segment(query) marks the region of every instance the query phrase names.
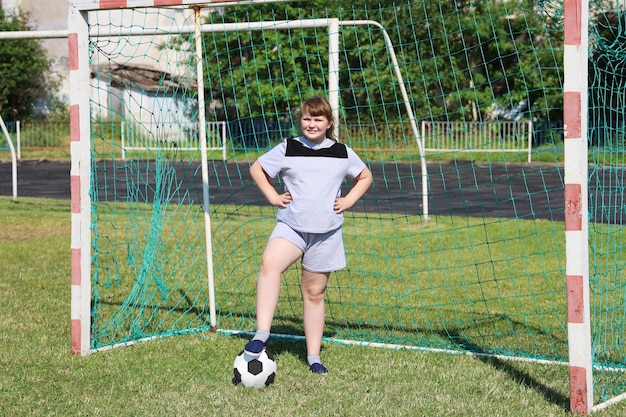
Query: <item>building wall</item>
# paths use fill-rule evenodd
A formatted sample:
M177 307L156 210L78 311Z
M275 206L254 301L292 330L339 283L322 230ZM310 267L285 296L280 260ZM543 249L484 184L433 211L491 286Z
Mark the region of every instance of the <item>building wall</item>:
M120 65L139 67L155 70L178 76L185 76L190 69L184 64L178 65L179 61L183 63L189 59L188 54L184 53L180 54L168 49L160 49L160 45L165 43L172 37L168 35L154 35L155 30L165 32L187 26L193 26L193 11L189 9L161 8L159 9L147 9L107 10L95 12L90 12L89 21L94 25L92 30L105 32L110 31L114 33L118 30L143 28L146 34L142 36L129 36L113 37L113 39L95 40L99 53L92 56L92 65L101 66L110 62Z

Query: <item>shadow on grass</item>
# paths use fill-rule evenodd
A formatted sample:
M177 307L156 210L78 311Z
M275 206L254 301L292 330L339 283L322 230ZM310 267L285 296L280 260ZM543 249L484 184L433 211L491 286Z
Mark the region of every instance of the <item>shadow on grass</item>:
M465 337L459 333L452 332L448 330L445 334L441 334L442 337L447 338L457 346L459 351L464 351L475 354L474 357L484 363L505 374L512 380L520 385L531 389L541 394L549 402L561 407L564 411L569 412L570 408L569 397L542 383L528 373L516 367L514 360L504 360L494 356L492 352L485 351L483 348L472 343Z
M439 337L437 343L433 340L423 340L421 342L432 346L446 344L445 350L470 353L480 361L507 375L510 379L541 394L549 402L569 412L569 398L565 395L539 381L529 373L517 367L514 359L506 360L498 357L486 347L475 344L467 335L467 329L457 329L445 328L433 333ZM268 349L275 354L287 353L297 358L304 364L307 365L307 355L301 319L296 317L276 315L275 320L276 324L272 329L272 337L268 345ZM406 333L407 328L398 328L394 326L380 326L369 323L355 323L327 319L324 337L329 338L334 338L345 329L357 329L362 333L367 333L370 337L396 330L399 334ZM181 289L179 295L184 302L171 307L160 306L155 308L160 309L167 308L171 311L194 315L198 321L210 327L208 312L195 306L193 302ZM247 315L231 311L218 311L218 317L233 319L237 322L251 318ZM241 339L241 349L252 336L253 332L235 331L228 336ZM432 332L433 328L424 328L414 327L410 330L416 334ZM543 335L551 338L555 342L564 343L556 335ZM103 304L120 305L114 302L101 302ZM542 333L542 329L534 329L535 334ZM363 343L367 344L368 340L362 339Z

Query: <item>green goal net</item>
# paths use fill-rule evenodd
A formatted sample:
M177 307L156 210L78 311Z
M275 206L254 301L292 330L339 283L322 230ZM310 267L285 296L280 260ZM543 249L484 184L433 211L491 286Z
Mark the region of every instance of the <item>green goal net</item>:
M311 95L326 95L336 109L339 140L355 149L373 172L374 185L345 217L344 230L348 267L331 275L327 295L326 340L512 357L567 363L568 349L565 274L563 140L563 7L561 2L501 1L349 1L326 2L314 0L202 8L195 27L196 12L188 7L99 10L89 13L90 119L91 349L95 350L152 337L209 331L244 332L254 331L256 278L262 252L275 223L275 210L266 203L248 175L251 162L282 140L299 134L298 104ZM592 269L595 364L611 371L598 372L599 400L624 392L623 375L613 371L624 368L623 317L624 307L623 256L623 103L620 52L601 41L611 35L611 45L622 44L623 13L611 11L595 33L599 53L593 67L594 146L590 152L591 215L590 246ZM303 335L298 265L283 274L281 296L271 332L296 338Z

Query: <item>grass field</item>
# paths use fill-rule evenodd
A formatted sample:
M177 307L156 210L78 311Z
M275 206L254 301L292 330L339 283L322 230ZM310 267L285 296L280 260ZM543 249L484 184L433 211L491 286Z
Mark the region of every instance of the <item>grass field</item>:
M458 355L401 350L396 351L325 343L323 354L331 373L324 376L311 375L304 363L305 350L302 342L274 341L271 346L276 355L278 368L276 383L267 389L257 391L231 385L232 361L245 342L240 338L211 333L166 338L78 357L70 354L69 304L70 300L70 218L68 201L21 198L18 203L11 202L10 197L0 197L0 257L1 263L0 296L0 415L7 416L267 416L568 416L569 398L567 366L551 366ZM626 416L626 403L622 402L593 414L599 416Z

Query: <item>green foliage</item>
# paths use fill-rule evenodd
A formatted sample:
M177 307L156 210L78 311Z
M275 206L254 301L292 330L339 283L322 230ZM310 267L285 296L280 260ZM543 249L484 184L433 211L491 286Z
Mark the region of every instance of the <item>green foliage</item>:
M328 40L326 29L316 29L290 30L268 30L256 32L221 33L205 33L208 62L206 62L208 78L212 95L212 99L224 105L218 109L217 119L237 118L262 114L267 118L288 118L298 108L303 94L324 93L324 66L326 61ZM225 15L211 14L208 23L221 23L306 19L316 17L313 10L325 10L322 1L312 1L310 12L296 6L300 3L275 5L245 6L230 8Z
M55 96L59 89L61 81L59 75L51 71L52 60L48 59L41 40L35 39L0 40L0 113L5 120L32 119L40 118L50 111L62 118L67 115L64 105ZM0 10L0 31L29 31L35 29L30 23L30 15L24 12L10 13Z
M626 24L626 16L622 13L609 9L591 11L597 16L590 28L589 36L591 45L588 69L589 73L589 106L591 125L592 129L602 125L613 129L611 133L605 131L600 144L619 149L624 149L624 136L617 127L624 121L624 97L623 93L626 82L626 33L624 29ZM595 139L592 144L598 144ZM617 137L605 137L613 135Z
M209 15L207 23L225 23L309 19L371 20L379 22L389 33L417 119L441 120L486 120L498 117L496 109L512 109L522 102L528 103L525 118L560 119L562 108L562 28L556 28L550 15L529 0L458 2L442 1L403 2L380 0L375 9L366 1L330 1L309 1L233 7ZM204 33L209 100L217 104L214 117L223 120L262 115L267 119L292 118L303 96L327 92L328 32L325 27L300 29ZM359 108L367 107L373 121L399 121L406 117L396 75L381 30L371 25L341 25L340 30L340 82L342 117L354 121L363 116Z

